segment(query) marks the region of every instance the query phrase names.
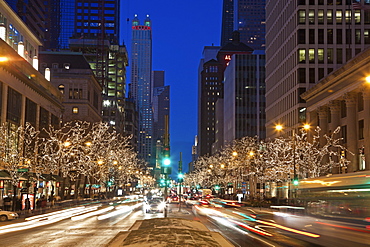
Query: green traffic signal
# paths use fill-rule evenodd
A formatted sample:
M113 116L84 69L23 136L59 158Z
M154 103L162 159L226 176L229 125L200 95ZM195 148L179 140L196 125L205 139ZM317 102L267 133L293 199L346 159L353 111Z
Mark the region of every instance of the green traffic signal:
M293 181L293 185L295 185L295 186L299 184L299 181L296 177Z
M171 162L169 158L165 158L163 161L163 165L168 166L172 163Z
M179 173L178 176L178 178L182 179L184 176L182 173Z

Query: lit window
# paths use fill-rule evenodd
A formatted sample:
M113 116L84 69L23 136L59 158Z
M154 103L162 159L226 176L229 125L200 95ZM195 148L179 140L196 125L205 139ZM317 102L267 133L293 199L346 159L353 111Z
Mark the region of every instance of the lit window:
M299 63L305 63L306 57L305 59L306 53L305 49L299 49Z
M72 110L73 114L78 114L79 110L78 107L73 107Z
M315 50L313 49L309 49L309 61L310 63L314 63L315 61Z
M63 95L64 93L65 86L62 84L61 83L58 87L59 90Z

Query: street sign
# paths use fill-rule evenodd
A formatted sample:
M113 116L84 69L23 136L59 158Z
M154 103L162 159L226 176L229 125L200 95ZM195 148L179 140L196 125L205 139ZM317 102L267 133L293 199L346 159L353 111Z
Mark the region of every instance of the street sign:
M30 170L26 168L21 168L23 169L18 169L18 172L28 172Z

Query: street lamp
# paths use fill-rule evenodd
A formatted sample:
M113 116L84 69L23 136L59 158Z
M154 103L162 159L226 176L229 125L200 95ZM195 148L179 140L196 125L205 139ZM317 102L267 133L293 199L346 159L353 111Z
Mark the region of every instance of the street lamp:
M370 76L367 76L365 79L367 83L370 83Z
M296 170L296 137L295 128L292 128L292 135L293 141L292 145L293 159L293 185L296 186L300 183L299 182L298 176ZM275 128L278 132L279 131L283 130L283 126L281 125L276 125ZM308 124L304 124L303 127L304 130L309 130L311 126ZM370 78L369 79L370 81Z

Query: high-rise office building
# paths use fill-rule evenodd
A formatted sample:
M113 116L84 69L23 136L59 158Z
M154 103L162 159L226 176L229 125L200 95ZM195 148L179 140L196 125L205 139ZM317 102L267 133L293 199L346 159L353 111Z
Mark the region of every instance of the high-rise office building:
M153 109L153 141L159 140L157 139L162 140L164 136L165 124L164 120L166 115L170 116L170 86L164 86L164 71L153 71L152 75L153 81L152 109Z
M164 148L164 140L166 128L166 118L169 122L170 112L170 85L164 86L164 71L153 71L152 75L153 83L152 107L153 111L153 148L155 145L155 154L152 155L156 158L156 166L158 175L160 173L159 169L161 165L162 156Z
M130 95L134 100L139 116L139 122L138 127L139 131L138 138L138 147L139 157L143 158L146 162L152 166L154 166L153 147L153 124L152 99L153 88L151 74L152 76L152 30L150 17L148 15L141 26L140 21L136 15L132 22L131 58L131 76Z
M280 124L289 132L293 129L299 127L306 122L306 104L300 95L334 70L340 67L361 51L370 46L370 13L364 9L370 6L370 1L366 0L358 1L360 7L353 6L350 0L315 0L283 1L267 0L266 11L266 119L267 138L276 136L275 125Z
M231 60L224 73L224 103L223 107L224 111L223 115L224 119L223 127L224 127L224 143L230 143L234 140L247 136L253 137L256 136L264 140L265 136L265 54L251 53L253 54L233 54Z
M221 46L224 46L232 40L232 35L233 31L240 31L241 41L249 46L255 50L260 50L264 49L265 45L265 0L256 1L254 0L223 0L222 21L221 42Z
M119 0L105 0L101 1L93 0L75 0L74 11L72 13L72 7L68 1L59 4L68 5L68 8L62 10L60 21L62 28L66 28L66 33L68 33L69 38L64 33L59 36L59 47L67 47L66 43L67 39L69 50L82 52L85 56L96 77L103 89L103 105L102 109L103 115L103 121L108 123L114 129L119 133L124 133L124 120L126 68L128 64L128 59L126 47L119 43ZM68 18L74 16L73 30L71 30L72 24ZM69 36L72 31L73 33L72 37Z
M254 50L240 41L240 34L237 30L232 33L232 41L221 48L217 48L218 52L215 54L216 49L212 46L208 46L204 48L203 56L210 58L216 55L216 59L212 59L206 62L206 58L202 58L200 63L203 67L199 68L198 97L199 98L198 105L198 155L201 156L209 154L217 150L212 150L212 146L216 140L216 125L217 121L216 116L217 111L216 106L218 100L224 98L224 72L228 65L234 54L251 54ZM223 140L217 140L220 141L216 146L223 146Z
M218 99L223 98L223 67L221 63L214 59L211 59L203 64L203 69L200 74L201 76L199 83L199 93L198 106L198 121L199 155L201 156L211 154L212 149L212 145L215 140L215 105Z

